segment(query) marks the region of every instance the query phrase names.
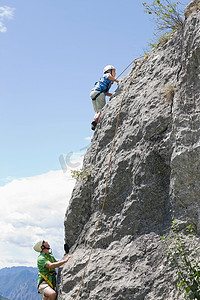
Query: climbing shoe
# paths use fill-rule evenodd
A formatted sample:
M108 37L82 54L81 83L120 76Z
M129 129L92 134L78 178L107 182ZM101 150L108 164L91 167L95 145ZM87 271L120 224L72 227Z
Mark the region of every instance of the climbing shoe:
M95 130L95 129L97 125L97 121L95 119L91 124L91 129L94 130Z

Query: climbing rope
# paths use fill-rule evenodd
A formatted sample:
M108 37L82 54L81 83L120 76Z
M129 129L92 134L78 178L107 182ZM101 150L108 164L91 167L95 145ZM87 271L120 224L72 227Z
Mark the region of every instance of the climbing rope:
M106 178L105 185L104 197L102 205L101 210L96 226L92 243L89 255L89 257L86 263L83 274L81 280L79 288L75 296L74 300L76 300L78 297L83 284L88 265L90 261L94 246L95 241L96 239L97 231L99 227L100 222L103 212L107 197L108 182L111 166L112 158L114 150L115 142L118 129L119 125L121 111L123 102L125 98L125 96L129 89L133 81L136 77L138 72L148 57L148 55L145 55L144 59L142 61L135 71L129 83L122 96L122 98L117 116L117 118L114 136L113 139L111 151L108 165ZM133 63L139 59L136 59L129 64L129 65L118 77Z
M118 79L130 66L134 63L136 62L134 61L138 61L137 60L142 58L145 56L140 56L142 57L139 57L133 60L122 72L118 75L116 79Z

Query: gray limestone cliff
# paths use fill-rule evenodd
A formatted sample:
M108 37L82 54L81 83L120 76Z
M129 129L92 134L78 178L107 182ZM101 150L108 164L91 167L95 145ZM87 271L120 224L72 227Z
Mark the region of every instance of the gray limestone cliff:
M98 230L92 254L78 299L103 300L165 300L183 299L177 294L176 283L176 272L167 265L160 236L169 231L171 221L175 218L184 224L194 224L200 234L200 79L200 11L194 9L187 17L182 28L171 36L169 40L151 53L138 72L137 76L131 85L123 103L120 118L109 176L107 198ZM58 300L72 300L76 295L89 254L97 222L100 212L104 196L106 176L119 107L123 93L141 60L139 60L121 81L119 87L103 110L100 121L94 134L91 145L84 158L84 168L91 166L92 172L87 181L80 180L76 183L65 218L65 239L74 253L71 259L60 271Z

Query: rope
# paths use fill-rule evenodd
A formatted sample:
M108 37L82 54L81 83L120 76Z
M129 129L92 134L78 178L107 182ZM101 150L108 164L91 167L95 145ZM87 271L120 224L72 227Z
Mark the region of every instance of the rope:
M134 59L122 72L118 75L116 79L118 79L130 66L137 60L145 56L141 56L141 57Z
M134 62L135 64L135 60L136 61L139 59L144 57L145 56L140 56L142 57L139 57L135 59L121 72L116 78L117 79L130 67ZM110 84L109 89L111 87L114 82L114 81Z
M99 227L100 222L103 212L107 197L108 181L111 167L111 163L114 150L115 142L118 129L119 125L120 117L122 106L125 96L129 89L139 70L141 68L145 61L148 57L148 55L146 55L140 64L135 71L129 83L122 96L122 98L119 109L117 117L117 119L114 136L111 151L108 166L106 178L105 185L104 197L101 210L96 226L92 243L89 255L89 257L86 263L82 277L80 285L76 295L74 299L75 300L78 298L80 291L82 287L86 272L88 265L90 261L94 246L95 241L96 239L97 231ZM130 66L136 59L128 65ZM128 67L118 76L119 77Z

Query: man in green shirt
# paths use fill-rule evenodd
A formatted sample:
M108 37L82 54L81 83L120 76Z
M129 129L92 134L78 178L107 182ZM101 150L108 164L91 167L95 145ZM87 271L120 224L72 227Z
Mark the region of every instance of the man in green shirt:
M70 259L71 255L70 255L65 259L58 262L56 260L52 254L50 252L50 246L47 241L42 240L38 240L34 245L34 250L41 253L39 254L37 261L37 265L39 272L38 277L39 275L38 282L38 292L43 295L43 300L55 300L57 295L55 290L56 284L56 272L55 268L57 268L61 266L65 263Z

